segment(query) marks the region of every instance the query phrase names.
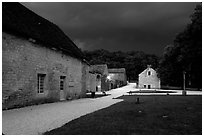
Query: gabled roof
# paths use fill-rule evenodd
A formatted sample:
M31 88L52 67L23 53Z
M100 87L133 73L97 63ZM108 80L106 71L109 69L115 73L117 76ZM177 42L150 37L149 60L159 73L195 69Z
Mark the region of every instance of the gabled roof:
M101 64L99 65L91 65L90 70L93 72L98 73L104 75L108 75L108 68L106 64Z
M126 72L125 68L111 68L113 69L108 69L108 72L111 73L125 73Z
M139 76L143 74L146 76L148 71L152 71L156 72L153 68L149 67L147 68L139 74Z
M28 40L30 39L36 43L40 43L40 44L49 48L54 48L61 51L66 54L84 61L84 56L80 49L70 40L58 26L43 18L36 14L19 3L13 2L3 2L2 5L2 28L3 32L5 32L13 34L24 38Z

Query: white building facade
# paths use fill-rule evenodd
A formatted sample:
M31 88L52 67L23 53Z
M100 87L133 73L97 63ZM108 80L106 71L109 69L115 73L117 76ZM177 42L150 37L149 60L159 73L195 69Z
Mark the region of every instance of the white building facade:
M154 69L153 70L149 64L147 68L148 69L146 69L141 73L139 75L138 88L151 89L160 89L161 85L160 87L160 80L157 75L157 73Z

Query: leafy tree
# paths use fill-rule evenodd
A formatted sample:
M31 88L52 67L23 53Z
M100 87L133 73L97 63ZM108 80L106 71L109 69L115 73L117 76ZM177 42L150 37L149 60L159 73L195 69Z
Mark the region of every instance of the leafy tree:
M202 84L202 5L198 4L195 9L194 13L191 16L191 23L187 25L183 32L179 33L176 37L174 41L174 45L170 45L165 48L163 55L163 57L160 62L159 72L159 76L161 77L162 84L167 85L178 86L182 86L183 80L183 71L185 71L187 80L186 85L189 87L194 87L201 88Z
M149 64L150 64L154 67L152 68L157 68L159 63L158 62L159 58L155 55L151 54L146 54L143 52L139 51L123 52L119 51L115 52L110 52L106 50L100 49L101 50L88 51L84 51L84 53L86 57L90 64L94 65L95 64L107 64L108 68L125 68L128 80L132 80L137 81L138 79L138 74L142 72L147 66Z

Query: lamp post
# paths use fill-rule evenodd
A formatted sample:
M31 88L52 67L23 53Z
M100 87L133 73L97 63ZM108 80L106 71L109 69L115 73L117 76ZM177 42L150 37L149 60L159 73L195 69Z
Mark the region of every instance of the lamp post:
M186 95L186 90L185 87L186 89L185 84L185 76L186 72L184 70L183 73L183 88L182 95Z

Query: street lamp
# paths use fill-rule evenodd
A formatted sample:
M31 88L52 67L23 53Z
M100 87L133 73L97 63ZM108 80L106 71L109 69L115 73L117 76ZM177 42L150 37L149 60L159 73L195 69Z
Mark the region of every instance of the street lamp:
M182 95L186 95L186 90L185 87L186 89L185 84L185 76L186 72L184 70L183 73L183 88Z
M108 78L106 79L111 80L111 77L109 76L106 77Z

